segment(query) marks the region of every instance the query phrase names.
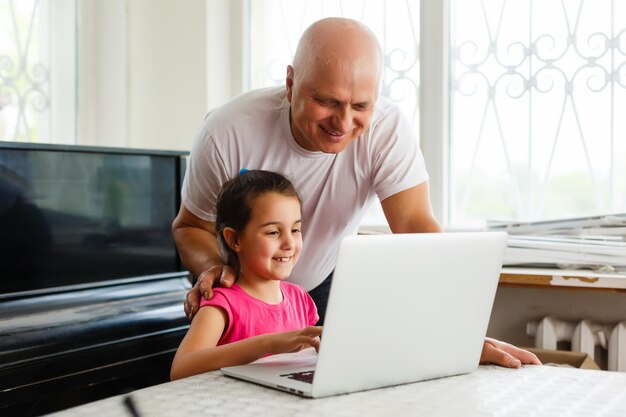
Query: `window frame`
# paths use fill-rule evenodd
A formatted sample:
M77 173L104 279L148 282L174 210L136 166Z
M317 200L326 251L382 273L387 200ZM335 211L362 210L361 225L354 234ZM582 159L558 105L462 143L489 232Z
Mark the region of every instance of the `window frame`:
M419 140L429 175L431 203L435 217L445 226L449 223L449 150L449 41L449 0L420 0L420 86L419 109L420 125ZM209 108L218 106L249 89L247 53L249 49L250 29L251 18L247 0L207 0L207 69L208 67L207 93ZM221 66L210 65L211 62L220 62ZM259 3L264 0L251 0Z

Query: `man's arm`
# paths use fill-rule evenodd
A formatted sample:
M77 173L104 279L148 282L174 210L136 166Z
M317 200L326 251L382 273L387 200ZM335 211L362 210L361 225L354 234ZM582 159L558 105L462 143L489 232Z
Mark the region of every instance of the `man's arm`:
M186 314L191 320L199 308L201 294L211 299L213 283L218 283L223 286L230 287L235 279L232 270L223 263L217 244L215 223L202 220L189 211L182 203L180 210L172 225L172 232L183 264L198 279L194 287L188 292L184 306Z
M382 201L381 205L391 230L394 233L422 233L443 232L443 229L434 216L430 202L429 195L429 183L426 181L418 185L393 195Z
M424 182L416 186L391 196L381 202L382 207L392 232L400 233L443 232L443 229L434 217L430 203L428 182ZM517 368L524 364L542 364L535 355L512 345L486 337L481 354L480 363L495 363L504 367Z

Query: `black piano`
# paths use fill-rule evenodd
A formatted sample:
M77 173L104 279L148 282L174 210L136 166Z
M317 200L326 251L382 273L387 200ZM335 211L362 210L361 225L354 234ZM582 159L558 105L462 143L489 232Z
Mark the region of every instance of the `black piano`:
M190 286L187 273L180 263L171 234L171 224L178 210L186 154L180 152L24 144L0 142L0 416L36 416L167 381L173 355L188 326L182 307L185 294Z

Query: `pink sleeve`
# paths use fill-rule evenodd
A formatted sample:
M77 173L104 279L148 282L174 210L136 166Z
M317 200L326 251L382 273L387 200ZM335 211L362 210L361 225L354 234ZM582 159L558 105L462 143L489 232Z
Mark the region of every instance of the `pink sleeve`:
M308 317L308 322L310 326L312 326L316 324L319 320L319 316L317 310L317 308L313 300L309 294L304 290L305 303L307 311Z
M281 285L290 295L294 303L296 303L299 316L298 321L303 326L314 326L319 320L319 316L317 312L317 308L312 298L306 290L298 285L288 282L283 281Z
M227 323L223 334L229 333L231 329L232 318L233 316L232 310L226 296L221 292L219 288L215 288L213 291L213 296L210 300L206 300L203 296L201 299L200 308L207 306L219 307L225 311L227 316Z

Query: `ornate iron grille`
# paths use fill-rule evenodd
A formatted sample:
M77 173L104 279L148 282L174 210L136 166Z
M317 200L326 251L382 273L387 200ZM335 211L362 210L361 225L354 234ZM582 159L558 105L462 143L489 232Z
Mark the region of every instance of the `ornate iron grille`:
M526 1L452 0L451 74L451 223L465 225L486 219L535 220L626 211L626 97L626 2L619 0L574 1L558 0Z
M295 0L272 0L260 1L254 0L249 2L251 11L250 67L248 85L249 89L283 84L286 76L286 66L290 64L301 34L311 23L324 17L337 16L352 18L361 21L373 30L381 43L384 55L384 69L382 95L398 103L411 122L416 132L419 132L419 81L420 77L419 40L420 1L378 0L374 1L354 0L347 1L327 0L317 1ZM374 205L365 216L363 224L387 224L380 205Z
M32 141L40 136L41 130L47 128L50 100L49 69L42 59L46 52L45 38L42 18L42 2L38 0L0 0L0 140Z
M373 30L382 44L385 57L384 76L382 94L394 101L399 103L418 131L419 127L419 11L420 6L419 1L347 1L328 0L318 1L295 0L267 0L263 2L251 1L252 15L257 17L252 22L250 73L249 88L256 88L284 84L287 64L290 64L301 33L314 21L330 16L340 16L356 19L364 23Z

